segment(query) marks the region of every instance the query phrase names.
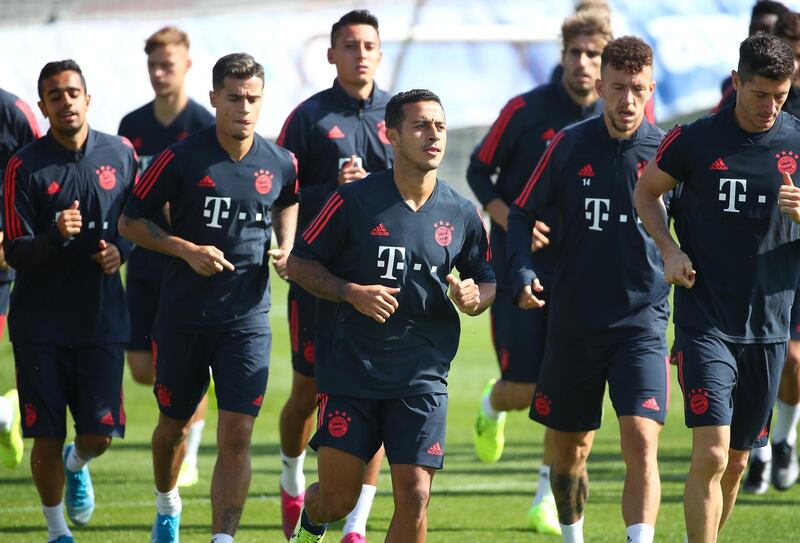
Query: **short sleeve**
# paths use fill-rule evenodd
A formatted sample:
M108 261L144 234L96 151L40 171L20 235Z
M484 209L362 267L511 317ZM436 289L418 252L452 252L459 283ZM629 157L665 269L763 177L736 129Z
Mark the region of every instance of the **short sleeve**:
M491 253L488 232L477 208L471 212L467 211L468 215L465 224L467 230L465 234L463 247L455 262L455 266L462 278L471 278L477 283L495 283L495 277L491 264Z
M345 233L347 207L341 191L337 190L326 201L319 212L308 225L298 238L292 251L293 255L310 260L316 260L324 264L329 263L343 251L346 238Z
M676 125L664 138L658 148L656 155L656 161L659 168L666 173L675 179L681 181L688 181L691 171L691 159L690 136L685 125Z
M151 163L134 187L125 207L124 214L133 219L152 217L154 212L160 211L167 202L174 201L178 194L180 185L179 170L174 152L168 148L155 159Z

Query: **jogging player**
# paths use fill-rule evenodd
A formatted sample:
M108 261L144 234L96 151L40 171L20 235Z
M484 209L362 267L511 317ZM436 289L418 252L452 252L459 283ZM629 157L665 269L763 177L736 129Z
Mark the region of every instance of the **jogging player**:
M495 288L487 237L479 213L471 203L435 177L447 144L445 118L439 98L428 90L413 90L395 95L386 106L387 135L394 152L395 162L392 170L371 174L367 180L339 187L299 238L288 264L290 277L322 300L318 308L316 380L320 394L317 432L310 443L317 450L319 481L306 490L304 508L290 542L299 543L321 542L328 523L344 517L356 503L367 463L383 443L390 464L395 508L385 541L410 543L426 541L427 509L434 472L443 466L447 401L447 374L458 345L459 321L453 302L464 314L478 315L493 301ZM454 266L460 273L459 280L451 273Z
M389 96L375 85L374 75L382 57L377 18L366 10L356 10L343 15L332 27L328 61L336 67L337 76L331 88L318 93L299 105L288 118L277 142L296 154L299 165L300 197L299 226L302 230L319 211L326 198L340 185L362 179L370 172L385 170L392 165L392 149L386 136L384 113ZM290 283L288 304L293 372L291 392L281 412L280 427L282 469L280 483L283 529L288 540L291 535L302 507L306 485L303 470L306 448L312 431L316 404L316 386L314 380L316 298L295 283ZM374 496L383 457L382 448L368 465L357 505L348 516L343 529L343 543L365 542L367 520Z
M644 165L652 159L664 133L644 120L644 107L654 90L652 48L638 38L628 36L609 42L602 54L601 78L597 82L597 92L604 101L602 114L562 130L554 139L510 211L508 237L509 272L517 302L525 310L545 307L542 293L549 289L550 320L544 358L530 414L532 419L554 429L554 450L551 477L564 543L583 542L583 512L588 493L587 461L596 429L600 426L606 381L619 422L621 451L627 468L621 505L629 543L652 542L660 500L660 482L656 456L659 431L666 417L668 381L665 334L668 317L667 287L654 244L637 220L631 194ZM551 285L541 283L531 256L531 230L537 216L554 207L560 230Z
M800 222L800 190L791 183L790 175L796 171L800 140L800 121L780 109L791 88L794 66L792 50L784 41L770 35L757 34L741 42L738 69L732 73L737 102L710 117L674 128L665 138L655 161L650 163L638 183L635 195L640 218L662 252L666 280L681 287L675 290L675 318L680 382L683 390L686 425L692 429L692 459L685 487L684 510L689 543L715 541L731 513L750 449L766 445L772 406L775 402L789 334L789 314L800 274L798 232L795 222ZM660 195L675 186L682 181L681 212L675 219L680 248L666 229Z
M72 535L64 520L62 498L66 479L66 512L75 525L82 526L90 521L96 503L87 463L107 450L113 437L124 437L125 417L122 401L123 347L129 336L128 314L119 269L131 250L130 243L118 236L116 223L136 176L136 154L127 140L90 129L85 117L91 100L80 68L72 59L46 63L38 78L39 109L51 124L47 135L20 150L7 164L4 183L5 253L7 262L17 271L10 307L9 332L13 347L23 418L23 435L34 439L30 465L48 527L48 541L71 543ZM65 447L67 406L75 423L75 441Z
M592 13L583 13L567 18L562 26L562 79L538 87L509 101L488 133L472 154L467 174L469 185L491 218L492 263L498 283L497 297L491 308L492 336L501 373L500 381L492 379L485 387L473 430L473 438L477 456L484 462L497 462L503 453L506 411L528 409L535 389L547 334L547 311L526 311L518 308L512 293L505 250L509 206L522 190L538 161L559 130L602 111L594 83L600 76L600 56L607 42L612 39L610 23L604 18ZM528 526L539 532L560 534L558 516L550 485L550 465L552 461L552 431L545 432L544 453L537 492L528 514ZM537 271L545 284L551 284L554 248L549 246L538 249L534 256ZM541 217L540 228L548 230L553 223L553 211L549 210ZM555 244L554 231L548 235Z
M184 139L193 133L214 123L214 118L205 108L187 96L184 81L191 64L188 35L177 28L168 26L161 29L149 37L145 44L150 81L155 93L154 100L126 115L121 121L118 132L132 142L139 156L139 170L140 176L154 157L170 145ZM168 256L136 246L132 252L127 268L126 292L131 322L131 338L127 346L127 357L132 376L136 382L152 386L155 378L153 362L151 333L158 306L161 283ZM203 430L207 397L203 398L189 431L187 449L178 479L178 486L190 486L198 482L197 457ZM149 218L165 231L169 231L167 206Z
M268 254L273 224L279 244L287 251L291 246L296 218L296 168L291 153L254 134L263 97L264 69L248 54L236 53L221 57L213 68L211 104L216 110L216 124L170 147L154 159L129 200L119 224L122 233L138 245L172 256L165 272L153 337L156 368L155 394L161 413L152 439L157 513L152 539L159 543L177 541L182 505L176 484L186 436L194 413L209 384L209 367L213 371L219 414L217 434L218 453L211 486L213 542L226 543L233 541L245 501L250 479L250 442L254 422L262 404L267 383L270 348ZM170 204L171 234L146 218L163 209L166 202ZM278 274L285 274L285 257L274 262Z
M22 147L41 137L38 124L29 106L18 97L0 88L0 177L4 174L5 168L12 155ZM14 468L22 461L24 446L20 431L20 413L17 389L11 389L4 396L0 396L0 461L6 468ZM8 312L11 285L14 279L14 271L7 264L3 250L0 245L0 336L5 328L6 316ZM0 209L0 230L2 227L2 209ZM0 243L2 240L2 231L0 231ZM0 195L2 195L2 187L0 183Z

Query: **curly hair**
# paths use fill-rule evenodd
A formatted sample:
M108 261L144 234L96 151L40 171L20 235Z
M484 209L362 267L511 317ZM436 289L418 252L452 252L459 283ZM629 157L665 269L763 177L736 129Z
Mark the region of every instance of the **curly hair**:
M623 70L630 74L636 74L643 70L644 67L653 65L653 51L651 47L640 38L632 36L623 36L612 41L606 45L601 57L601 69L609 65L618 70Z

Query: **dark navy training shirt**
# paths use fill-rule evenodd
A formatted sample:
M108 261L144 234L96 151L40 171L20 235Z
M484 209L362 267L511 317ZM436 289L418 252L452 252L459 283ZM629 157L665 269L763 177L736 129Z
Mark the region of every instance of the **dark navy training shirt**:
M84 148L76 152L61 146L50 133L19 151L8 163L4 184L5 237L4 246L7 260L16 270L16 283L11 295L9 318L9 334L12 342L31 342L70 345L121 343L129 339L128 313L119 272L107 276L90 256L100 251L99 240L116 245L124 262L133 246L117 232L117 221L136 177L136 156L128 140L90 129ZM74 200L78 200L82 219L82 231L67 241L60 235L55 222L62 210L69 208Z
M366 100L358 100L348 95L336 79L332 87L316 94L300 104L288 117L276 142L296 154L299 166L300 198L298 232L316 215L325 200L338 186L337 179L343 163L355 155L361 159L362 167L368 172L382 171L392 166L392 147L386 136L385 108L390 96L375 85L371 96Z
M28 105L18 97L0 88L0 179L4 174L5 168L13 154L23 147L39 138L41 134L36 119ZM13 281L14 277L13 269L0 270L0 282L6 282ZM0 209L0 228L2 228L3 214ZM2 184L0 184L0 199L2 199Z
M555 137L521 194L513 204L509 219L508 253L515 300L523 287L536 277L530 251L532 224L542 211L554 205L557 217L556 226L561 233L556 250L556 265L551 285L543 282L545 290L550 290L549 330L558 335L584 338L616 340L622 336L664 334L668 314L667 298L669 287L664 281L662 261L656 245L643 228L634 209L633 190L639 176L649 160L653 158L663 135L663 131L645 121L630 140L610 137L602 114L567 128Z
M427 202L415 213L403 200L395 184L392 170L373 174L362 181L341 186L327 201L319 214L298 237L293 254L302 258L319 261L333 274L350 282L363 285L381 284L402 289L396 296L400 308L382 325L346 303L319 302L316 322L318 355L315 370L317 389L322 392L362 398L399 398L431 392L445 393L449 366L457 350L460 328L457 311L447 295L448 285L445 278L455 266L463 279L471 278L477 283L494 282L487 236L478 211L472 203L439 179Z
M209 111L196 102L190 99L186 106L169 126L162 126L155 117L154 102L150 102L123 117L117 132L131 141L139 156L139 171L140 177L155 156L171 145L184 139L193 133L214 124L214 118ZM129 258L127 276L143 279L161 279L168 257L159 253L136 247ZM169 227L163 213L159 211L149 218L163 229L168 231Z
M565 127L602 111L602 101L587 107L576 104L567 93L561 81L542 85L509 101L504 108L488 133L472 154L467 172L467 181L484 208L492 199L499 198L509 206L520 193L533 172L538 161L558 131ZM492 263L497 277L499 287L510 287L506 253L506 232L497 224L492 221L491 238L493 257ZM533 257L538 272L549 281L554 264L554 247L557 243L558 232L553 226L554 214L549 210L538 218L544 221L553 229L549 235L552 244L535 252ZM496 173L496 181L492 183L492 177Z
M240 162L234 162L218 142L215 126L211 126L168 148L155 159L136 186L125 208L125 215L132 218L148 218L170 201L171 233L197 245L211 245L222 251L225 258L235 266L235 271L224 270L209 277L198 275L182 258L169 258L163 279L157 321L189 327L227 325L250 316L267 312L270 306L268 256L272 232L271 209L275 206L287 206L296 202L296 167L292 154L256 135L250 150Z
M800 244L797 240L800 227L779 211L777 197L782 181L782 170L792 173L797 184L797 162L800 157L800 120L782 111L770 131L750 135L740 129L734 118L734 108L729 106L712 116L675 128L666 136L657 156L658 167L683 184L681 211L676 218L676 229L682 250L689 256L697 273L693 289L675 288L675 323L737 343L767 343L788 341L789 335L789 314L800 274Z

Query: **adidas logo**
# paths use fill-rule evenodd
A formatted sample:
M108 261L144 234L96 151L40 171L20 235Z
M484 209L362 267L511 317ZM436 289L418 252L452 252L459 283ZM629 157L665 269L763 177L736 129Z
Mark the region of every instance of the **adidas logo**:
M434 445L427 449L427 453L434 456L443 456L443 450L439 442L436 442Z
M335 126L328 132L327 137L330 139L341 139L346 137L346 136L338 126Z
M556 134L555 130L553 128L549 128L543 132L540 137L542 141L548 141L554 138Z
M709 170L726 171L729 169L728 167L725 163L722 158L718 158L710 165Z
M652 397L646 400L641 404L643 408L648 409L654 411L660 411L660 408L655 398L656 397Z
M252 406L253 405L257 407L261 407L263 403L263 395L264 394L260 395L252 402Z
M211 177L207 175L206 175L198 182L197 186L200 187L213 188L215 187L215 183Z
M100 423L104 425L113 426L114 424L113 416L112 416L111 412L108 412L100 418Z
M47 191L47 195L51 195L55 194L60 191L60 187L59 185L56 181L52 181L50 185L48 186Z
M386 237L390 235L389 231L388 231L382 223L380 223L380 224L373 228L370 233L371 236L377 236Z
M579 176L584 177L589 177L594 176L596 175L591 164L587 163L578 173Z

